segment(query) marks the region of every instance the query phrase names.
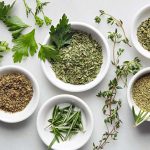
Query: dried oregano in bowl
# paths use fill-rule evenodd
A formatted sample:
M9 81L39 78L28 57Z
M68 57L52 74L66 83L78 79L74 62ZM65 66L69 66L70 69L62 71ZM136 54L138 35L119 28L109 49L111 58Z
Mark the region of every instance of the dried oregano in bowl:
M67 83L75 84L76 85L85 84L90 82L94 80L99 72L103 61L102 48L89 34L79 31L74 31L74 33L72 37L69 45L60 49L59 56L60 56L60 60L52 63L52 68L54 71L57 77L58 78L63 81Z

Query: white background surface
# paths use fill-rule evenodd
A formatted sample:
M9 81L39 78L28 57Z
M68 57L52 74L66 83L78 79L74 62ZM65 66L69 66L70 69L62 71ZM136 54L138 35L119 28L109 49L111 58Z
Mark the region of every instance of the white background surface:
M70 21L80 21L88 23L94 26L100 30L106 37L107 33L110 29L105 23L98 25L94 23L93 18L98 14L98 9L103 9L115 16L123 20L128 35L130 38L130 30L132 22L132 19L136 11L146 4L150 4L150 0L51 0L51 2L45 10L46 14L50 16L53 20L53 24L56 24L63 13L66 13L70 19ZM17 124L7 124L0 122L0 150L47 150L47 148L42 142L39 137L37 133L36 126L36 121L37 113L41 105L49 98L55 95L67 93L55 87L50 83L48 81L44 75L41 68L40 62L35 55L33 58L26 59L23 63L19 64L15 64L22 66L27 69L35 76L38 81L40 88L41 93L39 106L35 113L31 117L25 121ZM127 102L125 90L122 91L120 91L119 95L122 100L123 106L120 112L121 118L123 122L122 126L119 131L118 140L109 144L105 147L105 150L150 150L150 123L146 122L141 126L137 128L133 128L133 118ZM113 74L113 69L111 65L110 70L104 80L98 86L91 90L86 92L80 93L71 93L83 99L90 107L93 112L94 116L95 126L93 134L89 142L82 148L79 150L92 150L92 143L94 142L97 144L102 134L106 130L103 121L104 117L101 111L103 105L103 101L95 96L100 89L106 89L108 81L112 78ZM18 0L14 8L14 14L19 16L27 23L34 27L34 21L31 15L27 20L25 13L25 9L22 0ZM142 60L143 67L149 66L150 61L139 54L133 47L131 48L126 47L126 52L122 58L123 60L130 59L137 56ZM49 32L47 27L42 28L37 28L36 33L36 38L38 43L42 43ZM7 30L4 24L0 21L0 40L8 40L11 44L11 34ZM0 65L2 66L6 65L13 64L11 53L5 57L3 62ZM29 4L34 8L35 5L34 0L28 0ZM8 3L12 3L12 0L4 0ZM32 29L29 29L24 32L30 31Z

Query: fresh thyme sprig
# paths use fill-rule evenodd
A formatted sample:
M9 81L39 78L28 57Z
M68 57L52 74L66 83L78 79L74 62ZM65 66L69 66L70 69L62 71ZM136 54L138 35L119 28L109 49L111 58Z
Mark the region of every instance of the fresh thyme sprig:
M103 16L107 16L108 18L107 19L107 23L112 25L114 24L118 25L116 26L118 27L122 30L123 36L124 38L122 40L124 43L130 46L131 46L129 42L128 36L127 38L123 25L123 22L119 19L116 18L102 10L98 11L100 12L99 16L97 16L95 17L95 21L96 23L100 23L101 21L101 17Z
M138 114L136 114L134 107L132 107L132 111L135 123L134 126L136 127L143 123L145 121L150 118L150 116L149 112L147 112L140 110Z
M104 120L105 125L107 130L106 130L101 139L98 146L97 147L94 143L93 146L93 150L99 150L103 149L106 144L112 139L113 140L117 140L118 130L122 122L120 119L119 112L120 107L121 109L122 103L121 105L121 100L117 98L117 96L118 90L123 88L123 84L125 87L127 84L127 79L129 75L133 75L134 74L139 70L141 66L140 61L137 57L130 61L124 61L121 65L120 60L120 56L123 54L124 50L123 48L119 48L117 51L116 45L124 43L130 46L129 41L125 33L125 32L122 21L117 19L101 10L100 12L100 16L97 16L95 19L96 24L101 22L101 16L105 15L108 16L107 21L107 23L113 25L114 23L118 26L117 27L114 32L109 32L108 35L108 39L112 40L113 46L112 48L113 54L112 64L115 68L115 77L111 80L110 81L108 85L108 90L104 91L100 91L97 96L105 99L105 103L102 110L104 115L107 117ZM122 86L119 85L120 81L124 81ZM122 33L118 33L118 29L122 29Z

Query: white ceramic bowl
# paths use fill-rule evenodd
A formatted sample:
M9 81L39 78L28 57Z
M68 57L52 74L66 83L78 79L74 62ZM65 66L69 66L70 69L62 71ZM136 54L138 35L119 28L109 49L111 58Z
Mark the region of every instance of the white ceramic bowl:
M134 75L130 81L127 89L127 97L130 108L132 109L133 105L135 109L136 114L137 113L138 114L140 110L140 109L135 103L132 97L132 89L135 82L136 81L141 77L146 74L149 73L150 73L150 67L146 67L148 68L143 69ZM150 119L147 120L150 121Z
M79 133L73 137L68 141L57 143L56 141L52 147L52 149L57 150L76 150L83 146L89 139L91 136L93 129L93 116L91 111L87 104L84 101L77 97L70 95L59 95L51 98L45 102L39 111L37 118L37 127L38 133L43 142L48 146L53 138L55 136L51 133L50 133L48 129L44 129L49 125L48 122L48 118L49 120L55 105L60 105L68 103L74 105L80 109L81 109L84 129L87 132L83 133Z
M148 58L150 58L150 52L144 49L140 43L139 42L137 36L137 29L143 21L148 20L146 19L150 18L150 4L148 5L147 5L140 9L136 14L133 20L131 32L131 36L132 42L135 48L137 49L139 53Z
M42 62L42 66L44 73L50 82L57 87L63 90L71 92L80 92L88 90L94 87L102 81L108 71L110 63L110 52L109 47L107 41L99 31L93 27L87 24L78 22L71 22L71 25L72 29L83 31L91 35L96 41L102 45L103 55L103 63L101 67L100 71L96 78L91 82L84 85L75 85L67 83L64 82L57 78L54 72L51 67L51 65L48 61L44 62ZM48 36L43 44L48 44L50 37Z
M33 88L33 96L31 100L27 106L22 111L14 113L11 113L0 110L0 121L2 121L8 123L16 123L24 120L28 118L35 110L38 104L39 100L39 89L38 84L36 80L32 74L25 69L21 67L15 66L3 66L5 67L0 67L0 76L3 76L1 75L14 72L18 72L23 74L31 81Z

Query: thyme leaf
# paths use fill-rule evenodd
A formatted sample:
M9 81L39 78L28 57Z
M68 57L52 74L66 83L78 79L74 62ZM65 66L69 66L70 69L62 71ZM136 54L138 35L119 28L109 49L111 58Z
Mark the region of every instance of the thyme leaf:
M132 75L139 71L141 66L140 61L137 57L130 61L125 61L122 63L120 63L120 58L125 50L126 49L121 48L117 49L118 45L120 45L123 43L129 45L127 46L131 46L125 32L122 21L106 13L102 10L100 10L100 15L95 17L95 21L96 23L100 23L102 19L102 16L107 16L107 23L111 25L116 25L116 29L112 32L108 32L108 38L113 44L112 50L113 54L112 63L115 69L115 77L111 80L109 81L108 85L108 89L105 91L101 91L96 95L99 97L105 99L105 103L102 110L104 115L106 116L104 120L104 122L106 126L106 130L103 134L101 139L100 140L98 145L93 144L93 150L100 150L104 148L107 143L108 143L112 140L117 140L118 132L122 122L119 115L119 109L121 108L122 104L121 100L119 99L117 95L119 90L126 86L127 84L127 80L129 75ZM121 28L121 33L117 30L120 30ZM120 81L122 81L122 83L120 86Z

